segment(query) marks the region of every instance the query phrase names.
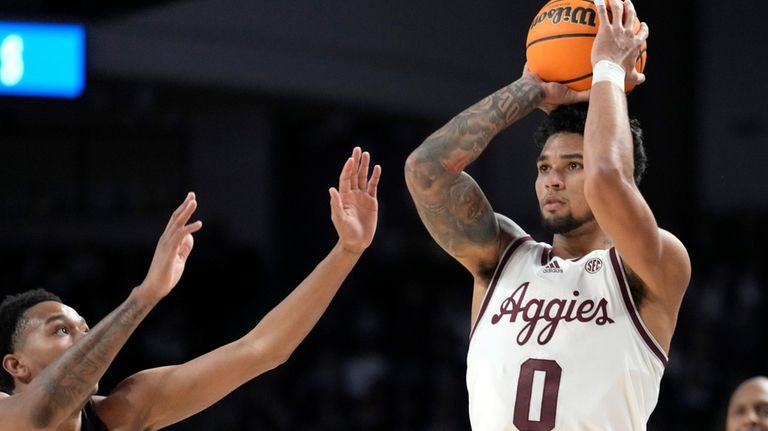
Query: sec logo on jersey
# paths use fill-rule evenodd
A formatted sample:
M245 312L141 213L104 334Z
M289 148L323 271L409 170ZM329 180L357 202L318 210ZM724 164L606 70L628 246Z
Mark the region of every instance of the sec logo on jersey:
M588 273L592 274L596 273L603 267L603 263L601 259L597 258L592 258L585 263L585 269Z

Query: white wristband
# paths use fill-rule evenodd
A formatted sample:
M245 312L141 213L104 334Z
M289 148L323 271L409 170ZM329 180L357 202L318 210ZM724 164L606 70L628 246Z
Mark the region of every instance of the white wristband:
M593 73L592 86L603 81L608 81L614 84L624 91L625 87L625 82L626 72L621 66L608 60L600 60L593 68Z

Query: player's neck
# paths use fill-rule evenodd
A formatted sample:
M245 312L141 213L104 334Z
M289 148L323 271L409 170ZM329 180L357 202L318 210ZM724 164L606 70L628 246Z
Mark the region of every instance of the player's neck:
M582 226L570 232L563 234L555 234L553 240L552 254L563 259L570 259L582 257L594 250L612 248L612 243L595 222L592 226Z

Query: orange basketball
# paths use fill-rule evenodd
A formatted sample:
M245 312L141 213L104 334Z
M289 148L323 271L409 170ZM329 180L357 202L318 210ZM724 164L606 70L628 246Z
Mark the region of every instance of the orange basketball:
M593 2L588 0L550 0L534 18L529 29L526 45L526 54L528 67L545 81L562 83L575 90L585 90L591 88L592 78L591 51L599 24L597 9ZM642 47L635 66L640 73L645 69L647 55L645 42ZM641 21L635 20L635 32L639 31ZM635 86L628 86L624 89L628 92Z

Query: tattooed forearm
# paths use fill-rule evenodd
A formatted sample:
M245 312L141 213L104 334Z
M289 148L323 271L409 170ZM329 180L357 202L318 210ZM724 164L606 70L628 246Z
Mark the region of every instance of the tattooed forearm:
M406 180L423 222L437 242L452 255L459 256L462 245L471 244L486 244L495 239L500 231L492 209L476 182L462 171L478 158L497 134L535 109L545 95L539 85L525 78L521 78L468 108L426 139L410 156L406 164Z
M458 115L431 136L417 149L415 153L422 153L422 159L435 165L433 169L438 170L442 169L455 176L478 157L496 135L508 126L522 118L534 109L543 96L543 92L539 86L525 79L521 79L501 89L477 103Z
M150 306L139 304L134 298L130 298L105 318L58 359L46 368L40 376L40 382L48 402L40 409L35 421L38 426L48 426L56 414L71 414L81 408L88 398L95 390L99 381L129 337L150 310Z

